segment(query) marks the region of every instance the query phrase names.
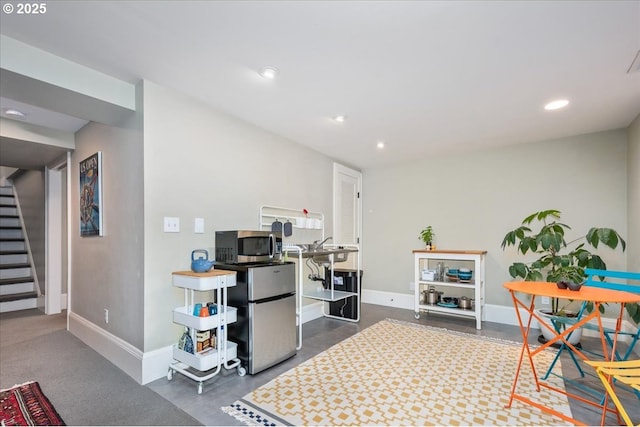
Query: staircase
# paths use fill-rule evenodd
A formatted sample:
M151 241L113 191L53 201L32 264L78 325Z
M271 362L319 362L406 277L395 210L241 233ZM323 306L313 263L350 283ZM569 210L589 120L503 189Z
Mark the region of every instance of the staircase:
M25 239L26 234L23 229L13 187L3 185L0 189L0 312L6 312L36 308L39 292L28 252L28 243Z

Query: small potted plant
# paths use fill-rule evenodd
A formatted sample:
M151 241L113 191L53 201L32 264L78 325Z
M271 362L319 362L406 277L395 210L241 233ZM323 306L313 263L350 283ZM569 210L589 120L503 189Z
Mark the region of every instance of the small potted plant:
M428 251L434 248L433 242L433 238L435 234L432 227L430 225L421 230L421 231L418 238L424 242Z
M568 225L559 222L561 213L557 210L546 210L531 214L524 219L519 227L507 233L503 239L501 246L503 250L509 246L516 246L518 252L524 255L528 253L536 254L538 258L529 262L514 262L509 268L510 275L514 278L521 278L526 281L542 281L555 282L560 287L564 286L578 288L586 276L584 272L585 268L606 269L606 264L599 255L591 252L588 247L596 249L600 243L615 250L619 245L624 252L626 245L625 240L614 229L592 227L586 234L566 243L565 238L565 231L572 229ZM566 305L562 307L558 298L552 298L550 315L567 315ZM637 304L627 304L626 309L636 323L640 322L640 317ZM540 224L540 230L534 231L529 227L534 221ZM581 240L586 240L571 249L569 248ZM548 332L543 327L542 332Z

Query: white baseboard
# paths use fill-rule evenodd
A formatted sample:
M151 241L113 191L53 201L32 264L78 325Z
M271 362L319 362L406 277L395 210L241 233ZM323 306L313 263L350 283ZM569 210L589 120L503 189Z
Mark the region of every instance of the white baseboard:
M301 312L301 318L303 324L321 317L323 317L323 302L317 300L316 302L309 304L303 306Z
M167 375L169 365L173 360L173 346L171 345L165 347L144 353L142 359L142 377L141 384L146 384Z
M84 342L89 346L130 376L139 383L142 384L143 375L142 363L144 355L142 351L75 313L69 312L69 331ZM164 372L166 372L169 363L166 363Z
M398 308L413 310L414 308L414 296L409 294L394 293L385 291L370 290L362 289L362 302L366 303Z

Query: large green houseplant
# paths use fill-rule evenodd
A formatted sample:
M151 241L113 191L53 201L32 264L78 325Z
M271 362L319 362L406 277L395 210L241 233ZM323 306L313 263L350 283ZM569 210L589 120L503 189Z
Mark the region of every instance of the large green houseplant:
M565 281L581 284L585 278L585 268L606 269L606 264L602 258L591 251L601 244L615 250L619 245L623 252L626 248L626 242L617 231L610 228L602 228L592 227L586 234L567 243L565 239L565 232L572 228L560 221L561 212L557 210L546 210L531 214L524 219L519 227L507 233L504 238L501 245L503 250L509 246L517 246L517 251L523 255L531 252L539 257L532 262L515 262L508 268L512 278L521 278L526 281L545 281L554 282ZM626 310L635 323L640 323L640 307L636 304L626 304ZM559 298L553 298L551 310L554 315L563 314L564 308L560 306ZM539 229L535 231L530 228L534 222L539 225ZM594 306L590 304L587 308L590 312ZM604 306L600 304L600 311L604 313ZM582 243L576 244L583 239Z

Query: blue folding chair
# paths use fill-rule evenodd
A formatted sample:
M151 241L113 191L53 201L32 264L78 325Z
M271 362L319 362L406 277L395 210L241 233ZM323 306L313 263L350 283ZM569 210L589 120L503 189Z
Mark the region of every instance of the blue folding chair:
M587 276L584 286L591 286L608 289L618 290L640 294L640 273L593 269L584 269ZM626 361L633 352L636 344L640 338L640 327L634 331L618 331L618 337L624 336L628 336L630 341L627 349L622 355L616 347L615 354L615 361ZM546 373L542 379L547 379L564 350L568 351L571 358L579 372L581 377L585 377L585 373L573 352L563 341L560 348ZM554 316L551 320L558 334L565 325L574 323L581 318L589 303L585 302L582 305L576 318L571 318ZM604 328L604 337L609 346L613 349L615 330L608 328ZM598 324L587 323L582 327L586 329L599 330ZM582 347L581 351L603 357L602 355L586 349ZM582 388L589 392L594 391L583 386L579 383L574 383L577 387ZM633 390L638 397L640 400L640 392ZM571 380L563 377L567 381L571 382ZM637 283L629 283L629 281L634 281Z

